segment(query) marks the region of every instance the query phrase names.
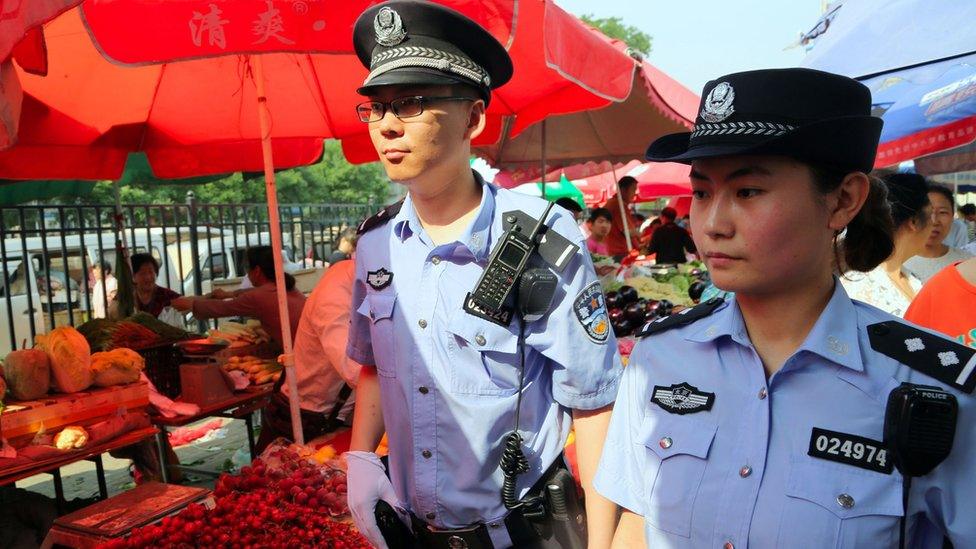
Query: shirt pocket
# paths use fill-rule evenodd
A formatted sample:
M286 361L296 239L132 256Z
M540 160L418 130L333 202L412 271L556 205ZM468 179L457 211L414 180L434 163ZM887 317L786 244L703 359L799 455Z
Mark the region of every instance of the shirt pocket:
M648 524L659 530L684 537L690 537L692 514L707 462L708 454L717 429L716 424L691 417L653 413L646 418L637 442L644 446L638 450L646 454L647 476L645 519Z
M465 395L504 396L516 394L518 387L519 369L517 336L506 328L474 316L461 310L452 316L447 327L448 337L447 343L452 392Z
M899 519L903 515L901 475L889 475L842 465L835 466L813 462L800 457L791 464L790 476L786 489L787 500L780 526L779 547L803 547L815 540L817 547L893 547L897 542Z
M396 378L396 360L397 356L393 317L396 303L396 293L368 293L365 297L357 312L370 320L370 337L376 369L378 374L384 377Z

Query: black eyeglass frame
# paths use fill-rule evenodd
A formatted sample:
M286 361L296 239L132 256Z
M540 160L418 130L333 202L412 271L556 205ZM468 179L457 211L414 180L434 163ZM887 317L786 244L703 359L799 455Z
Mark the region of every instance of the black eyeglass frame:
M475 101L479 99L465 96L437 96L433 97L423 96L407 96L395 99L389 102L372 101L368 101L357 104L356 109L358 115L361 122L365 123L380 122L385 116L386 112L391 112L399 119L413 118L421 115L424 111L424 104L436 101ZM420 111L415 114L405 116L399 115L397 104L406 100L417 100L420 106ZM373 106L378 105L382 108L379 117L375 119L364 119L360 112L360 108L364 106ZM371 109L371 113L376 111L376 109Z

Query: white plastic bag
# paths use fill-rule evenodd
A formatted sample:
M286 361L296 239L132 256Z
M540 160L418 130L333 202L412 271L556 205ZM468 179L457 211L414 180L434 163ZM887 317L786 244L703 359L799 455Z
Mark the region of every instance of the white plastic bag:
M159 320L167 324L186 331L186 323L183 314L176 310L175 308L167 306L161 312L158 317Z

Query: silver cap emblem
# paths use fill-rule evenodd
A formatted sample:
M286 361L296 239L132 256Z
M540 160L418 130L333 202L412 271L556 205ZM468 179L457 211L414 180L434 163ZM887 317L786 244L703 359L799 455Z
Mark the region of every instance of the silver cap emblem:
M733 87L727 82L722 82L711 90L705 100L703 109L700 114L705 121L714 123L723 121L734 113L733 100L734 102L735 94Z
M399 44L406 38L407 34L405 30L400 16L396 11L388 7L384 7L379 10L374 19L374 28L376 41L381 45L391 47Z

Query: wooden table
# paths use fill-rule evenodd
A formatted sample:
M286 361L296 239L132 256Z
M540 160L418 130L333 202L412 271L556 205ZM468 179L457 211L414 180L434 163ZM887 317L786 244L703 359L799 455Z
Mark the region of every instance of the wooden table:
M158 432L158 428L150 426L131 431L104 442L61 456L57 456L44 460L27 463L0 471L0 485L6 485L38 474L49 473L53 475L57 505L60 512L64 502L64 493L60 472L60 468L82 460L94 461L95 465L100 497L106 499L108 494L101 454L128 446L156 436Z
M157 435L157 446L161 468L161 474L163 482L169 482L169 478L165 448L165 442L167 435L167 428L184 426L208 417L219 417L245 420L250 454L252 459L255 457L255 443L253 429L253 414L267 405L273 390L273 384L269 383L258 386L253 386L234 393L230 398L202 407L198 413L191 415L184 415L172 417L165 417L158 415L150 415L150 421L160 429ZM210 471L197 470L182 466L181 469L193 472L212 475L217 473Z

